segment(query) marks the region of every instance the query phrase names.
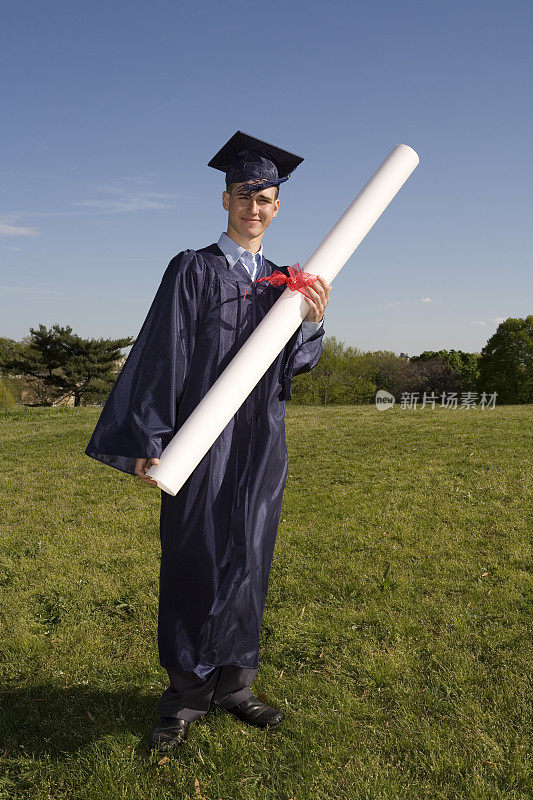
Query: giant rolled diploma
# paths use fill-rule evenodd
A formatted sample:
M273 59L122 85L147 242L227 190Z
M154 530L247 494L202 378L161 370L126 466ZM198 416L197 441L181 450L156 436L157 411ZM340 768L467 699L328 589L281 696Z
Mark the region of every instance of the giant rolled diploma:
M301 293L287 287L223 372L218 378L163 451L158 465L152 465L146 474L153 478L161 489L174 497L192 472L278 355L309 312L309 305ZM301 269L307 272L322 275L330 284L419 163L418 154L406 144L396 145Z

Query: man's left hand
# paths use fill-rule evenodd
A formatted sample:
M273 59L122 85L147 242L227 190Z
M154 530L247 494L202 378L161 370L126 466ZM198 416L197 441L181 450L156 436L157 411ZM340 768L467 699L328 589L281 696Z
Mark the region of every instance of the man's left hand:
M329 295L332 287L321 275L318 275L318 280L303 289L310 296L306 298L309 305L313 306L305 318L305 321L312 322L320 322L323 317L325 309L329 301Z

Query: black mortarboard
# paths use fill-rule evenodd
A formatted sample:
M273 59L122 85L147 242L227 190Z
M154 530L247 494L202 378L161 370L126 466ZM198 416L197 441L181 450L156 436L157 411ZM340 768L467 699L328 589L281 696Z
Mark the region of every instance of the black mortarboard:
M294 154L242 132L238 130L211 160L208 166L218 169L226 173L226 183L250 183L245 187L241 187L240 192L248 194L261 190L270 186L277 186L288 179L291 173L304 159Z

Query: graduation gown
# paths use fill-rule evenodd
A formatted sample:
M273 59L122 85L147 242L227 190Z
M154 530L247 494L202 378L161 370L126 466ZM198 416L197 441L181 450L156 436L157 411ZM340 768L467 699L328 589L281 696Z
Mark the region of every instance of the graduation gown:
M314 368L322 354L323 325L304 343L301 324L174 498L161 490L160 530L161 548L158 641L160 664L168 670L189 670L204 678L217 666L232 665L253 669L258 667L259 634L288 468L285 434L285 402L291 398L291 377ZM91 457L124 472L134 474L135 458L159 457L165 447L285 289L266 282L252 284L242 300L251 278L239 262L231 270L219 246L212 244L199 250L184 250L170 261L138 336L104 406L85 453ZM264 258L256 279L277 269L288 274L288 270Z

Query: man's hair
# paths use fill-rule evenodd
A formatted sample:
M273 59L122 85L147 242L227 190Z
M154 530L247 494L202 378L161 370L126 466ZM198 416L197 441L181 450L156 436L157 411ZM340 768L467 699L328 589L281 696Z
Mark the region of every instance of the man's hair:
M233 187L237 184L235 183L230 183L226 182L226 191L231 195L233 191ZM279 195L279 186L275 186L275 198L273 199L277 199Z

